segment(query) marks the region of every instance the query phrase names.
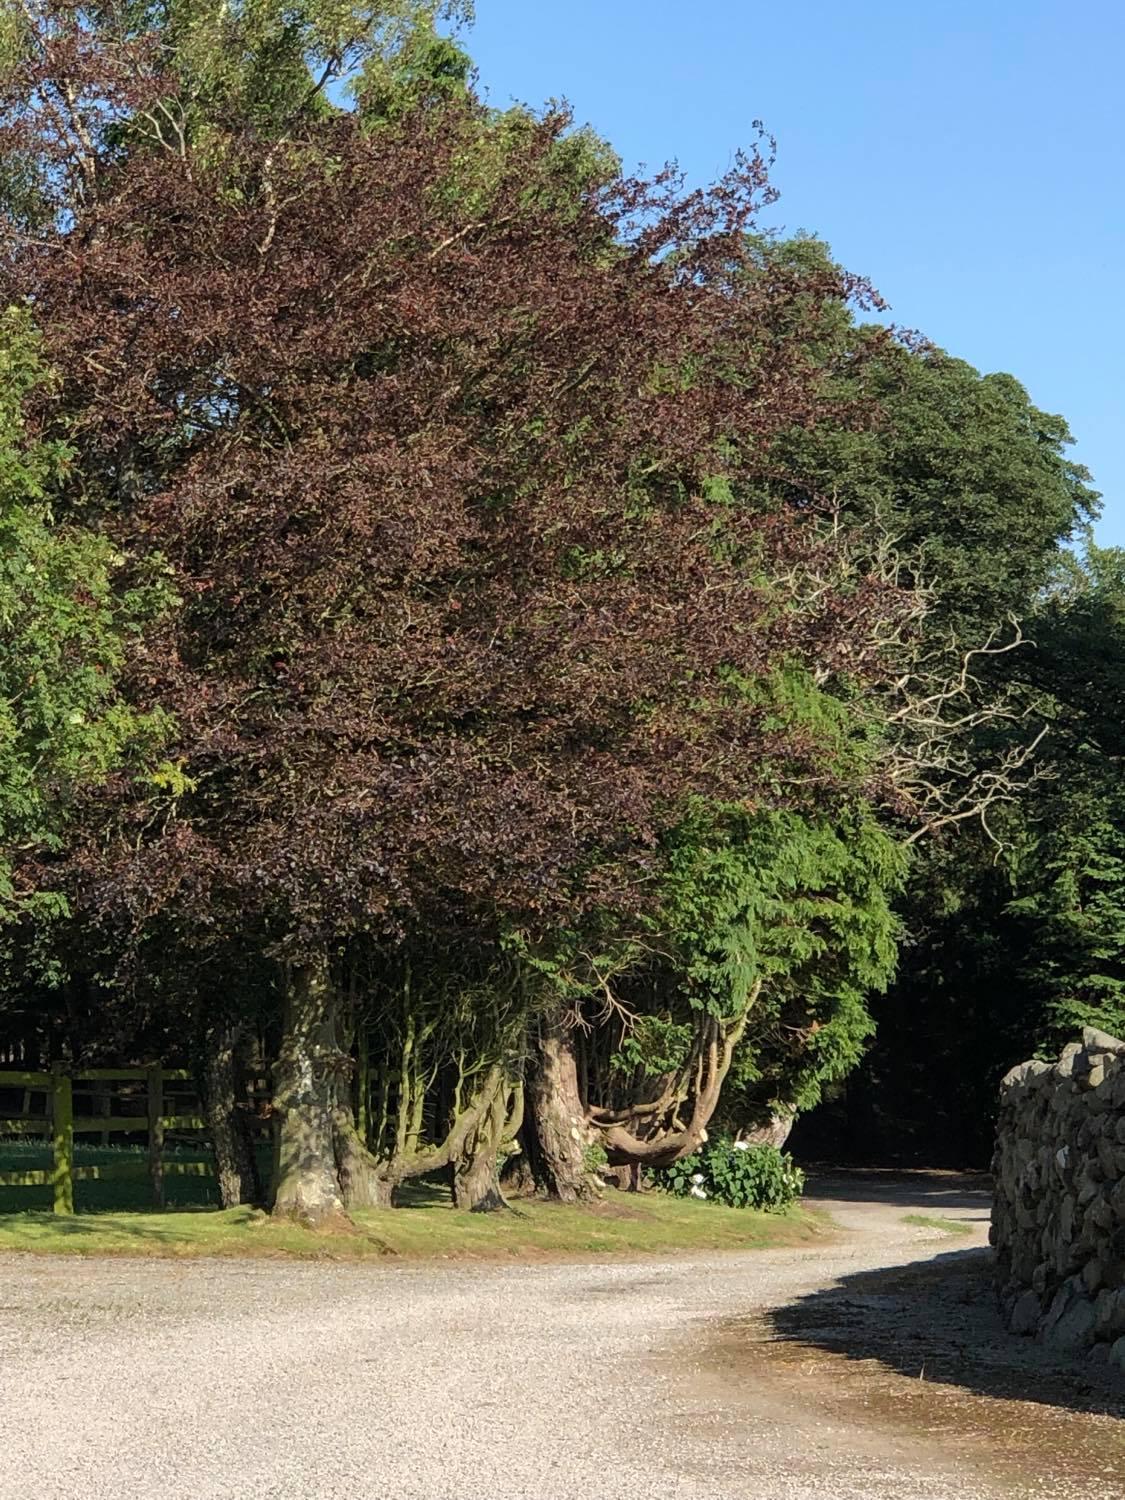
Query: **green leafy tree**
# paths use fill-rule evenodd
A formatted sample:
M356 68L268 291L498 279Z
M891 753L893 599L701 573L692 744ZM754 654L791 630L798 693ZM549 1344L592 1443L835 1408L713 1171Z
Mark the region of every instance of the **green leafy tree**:
M538 966L564 992L575 1024L550 1034L554 1065L573 1073L579 1114L591 1143L602 1149L611 1165L662 1166L698 1151L713 1120L734 1130L814 1105L823 1086L856 1065L871 1029L867 996L886 985L894 969L896 922L890 905L905 867L902 849L860 801L817 812L786 809L750 811L701 803L666 841L660 907L630 941L607 942L578 931Z
M866 1155L892 1153L984 1164L990 1153L997 1082L1009 1066L1036 1052L1052 1053L1084 1024L1119 1033L1125 1026L1125 805L1122 772L1125 749L1125 553L1091 547L1081 556L1061 555L1053 583L1027 624L1032 643L1011 660L1031 715L1018 732L1037 722L1048 729L1039 751L1039 774L1027 793L1005 808L993 829L1001 844L973 831L924 851L915 868L902 914L908 934L895 986L875 1007L879 1028L875 1046L849 1087L848 1129L854 1149Z
M11 307L0 316L0 917L10 921L37 906L44 914L59 910L61 899L31 866L57 847L68 816L84 789L103 780L129 757L153 750L162 726L160 715L138 715L122 697L119 680L128 640L162 602L158 578L120 592L116 584L126 560L105 537L53 520L51 498L67 469L71 455L63 441L37 439L27 426L24 406L31 391L50 383L27 312Z
M1097 513L1099 501L1088 471L1067 455L1073 439L1065 419L1039 410L1015 376L1001 372L982 374L966 362L914 337L880 345L877 357L841 363L840 350L863 351L873 331L838 305L819 321L807 347L810 359L836 363L840 391L867 404L867 419L858 421L853 403L846 423L829 419L793 432L787 456L791 472L845 523L859 528L858 544L888 538L902 564L901 581L924 588L931 597L924 629L934 639L954 634L962 647L975 646L1010 614L1027 615L1052 578L1061 545L1076 537ZM832 256L823 241L805 236L757 243L757 264L762 277L820 275Z
M1088 547L1080 571L1071 567L1040 613L1033 666L1036 684L1047 694L1052 727L1051 775L1028 813L1029 834L1015 872L1016 897L1009 910L1027 925L1025 958L1020 970L1024 986L1036 996L1041 1040L1049 1046L1087 1024L1119 1033L1125 1028L1125 720L1125 550Z
M1033 918L1007 909L1015 893L1013 864L1045 856L1038 834L1027 831L1054 804L1049 784L1036 774L1057 758L1066 735L1066 709L1056 710L1050 733L1026 756L1044 727L1045 656L1029 643L1042 637L1041 609L1069 540L1080 535L1099 506L1087 472L1068 456L1071 437L1064 419L1039 410L1010 374L985 374L921 341L904 338L840 377L843 390L870 403L867 421L823 422L791 434L790 469L852 535L859 555L874 553L900 585L918 594L919 713L906 710L905 770L912 779L911 757L925 742L930 719L943 719L951 732L929 748L929 782L943 811L931 821L938 835L918 844L899 903L903 932L898 975L887 994L871 996L878 1034L864 1067L848 1086L849 1116L830 1115L829 1136L844 1129L865 1154L944 1148L965 1160L987 1158L994 1080L1032 1038L1042 1010L1009 965L1014 942L1027 943ZM761 273L804 272L829 258L821 241L801 238L759 245ZM862 343L865 331L841 310L822 324L810 357ZM884 702L872 705L873 732L897 710ZM1026 643L1005 651L1020 637L1012 619L1023 619ZM1105 701L1099 684L1090 684L1089 704ZM988 644L991 654L968 656ZM829 1137L817 1149L835 1149Z

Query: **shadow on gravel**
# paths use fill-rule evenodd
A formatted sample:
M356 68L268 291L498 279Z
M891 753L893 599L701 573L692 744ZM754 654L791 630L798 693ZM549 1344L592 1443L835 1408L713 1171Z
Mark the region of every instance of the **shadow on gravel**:
M807 1196L812 1199L845 1203L867 1200L891 1204L897 1201L913 1212L928 1212L938 1216L947 1215L950 1210L978 1210L986 1213L991 1201L991 1179L986 1173L960 1173L948 1172L859 1169L821 1168L814 1164L807 1167L808 1181Z
M1004 1401L1034 1402L1078 1413L1125 1417L1125 1387L1109 1369L1051 1353L1033 1341L1009 1334L1001 1323L991 1283L991 1251L971 1248L900 1266L851 1275L829 1288L810 1294L766 1315L772 1340L844 1357L848 1362L873 1361L887 1372L926 1383L957 1387L968 1393Z

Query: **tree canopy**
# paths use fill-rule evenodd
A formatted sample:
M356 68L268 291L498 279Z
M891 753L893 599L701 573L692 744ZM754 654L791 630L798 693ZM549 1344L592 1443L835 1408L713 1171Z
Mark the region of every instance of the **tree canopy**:
M491 111L476 97L468 55L441 27L465 9L422 3L79 6L52 0L6 8L0 47L0 355L0 521L6 532L0 641L0 901L18 878L57 912L55 974L34 980L37 1005L66 977L72 1046L174 1048L203 1056L230 1196L258 1191L227 1106L237 1060L252 1052L275 1076L275 1210L319 1223L391 1196L407 1177L443 1169L467 1206L496 1206L507 1155L563 1198L594 1193L598 1168L660 1166L696 1151L712 1120L739 1133L808 1108L858 1065L879 1010L934 986L934 944L967 956L945 916L974 904L1027 931L1043 1024L1114 1014L1121 813L1116 789L1121 565L1102 553L1062 577L1059 551L1097 508L1063 420L1038 411L1022 387L868 320L880 299L814 240L770 238L761 219L773 196L765 138L708 189L688 189L672 170L637 179L562 109ZM993 868L986 833L1009 850ZM891 986L905 922L907 961Z

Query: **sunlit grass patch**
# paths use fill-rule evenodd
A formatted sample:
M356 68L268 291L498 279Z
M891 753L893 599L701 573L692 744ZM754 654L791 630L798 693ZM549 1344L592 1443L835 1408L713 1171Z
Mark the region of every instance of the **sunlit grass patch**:
M964 1221L920 1214L911 1214L903 1217L902 1222L910 1226L930 1229L939 1232L954 1235L964 1235L972 1233L973 1225Z
M356 1212L354 1233L316 1234L253 1209L88 1213L60 1216L40 1211L0 1214L0 1250L91 1255L200 1256L291 1256L316 1259L391 1261L398 1258L498 1259L533 1260L810 1245L826 1238L830 1222L821 1214L799 1208L772 1214L722 1208L652 1193L635 1197L614 1194L599 1206L583 1208L520 1199L514 1212L482 1215L459 1211L431 1191L422 1200L398 1209Z

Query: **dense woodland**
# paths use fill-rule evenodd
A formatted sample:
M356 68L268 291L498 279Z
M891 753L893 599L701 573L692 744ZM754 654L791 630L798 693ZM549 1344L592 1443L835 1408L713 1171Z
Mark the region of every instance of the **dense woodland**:
M768 233L770 141L762 135L719 183L696 190L670 170L641 181L561 108L491 110L479 96L455 8L416 3L3 0L0 69L0 1039L33 1058L187 1061L204 1080L226 1201L258 1196L243 1102L246 1074L271 1069L279 1154L273 1211L320 1224L392 1198L407 1178L445 1171L462 1205L494 1208L515 1176L569 1202L594 1196L607 1173L669 1166L718 1132L781 1138L796 1116L820 1151L986 1161L999 1074L1083 1022L1125 1027L1124 556L1089 542L1098 501L1062 418L1038 411L1013 375L986 374L886 322L877 292L814 239Z

